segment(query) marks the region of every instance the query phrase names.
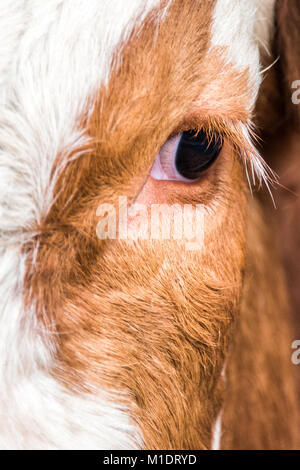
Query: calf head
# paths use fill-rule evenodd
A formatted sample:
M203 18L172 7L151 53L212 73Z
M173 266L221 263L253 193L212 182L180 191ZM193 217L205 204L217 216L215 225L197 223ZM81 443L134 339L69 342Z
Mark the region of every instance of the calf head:
M3 342L3 401L10 404L4 413L7 426L2 432L3 445L24 447L173 448L204 449L212 447L215 423L221 411L226 379L226 363L241 314L249 249L248 227L255 211L250 189L253 184L273 184L275 178L252 143L256 122L268 130L265 96L269 96L269 87L257 102L264 68L275 60L271 54L276 8L281 15L286 2L264 1L191 0L111 2L56 1L52 2L28 2L24 12L20 6L8 7L8 14L16 28L9 41L10 54L1 71L4 83L1 141L1 185L2 264L0 286L4 301L1 315ZM205 143L199 158L209 158L204 170L189 163L174 169L174 160L184 139L198 145L201 135ZM178 218L165 237L160 228L172 212L183 215L183 231L177 236ZM185 227L197 221L197 229L192 238ZM160 204L162 219L152 216ZM278 270L272 257L270 269ZM186 176L197 171L197 178Z

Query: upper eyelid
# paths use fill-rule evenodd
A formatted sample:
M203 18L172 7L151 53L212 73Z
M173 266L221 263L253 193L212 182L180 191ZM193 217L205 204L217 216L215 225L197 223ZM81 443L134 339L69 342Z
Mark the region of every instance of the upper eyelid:
M180 124L175 127L168 137L169 139L186 131L195 131L195 134L200 131L204 130L208 136L212 136L216 133L218 133L222 140L226 138L235 146L236 142L241 140L242 133L236 131L241 126L246 124L243 121L239 120L226 119L218 117L210 116L204 116L197 114L191 114L183 119Z
M240 119L231 119L226 117L214 116L205 116L198 113L192 113L185 118L181 122L171 133L170 137L177 135L187 130L204 130L209 134L218 133L222 140L222 145L225 139L232 147L235 151L236 155L240 155L244 163L248 181L249 177L247 166L250 166L252 183L256 184L256 175L259 185L263 182L269 187L269 183L276 182L276 176L266 163L257 150L252 137L258 140L255 134L255 127L250 119L247 121Z

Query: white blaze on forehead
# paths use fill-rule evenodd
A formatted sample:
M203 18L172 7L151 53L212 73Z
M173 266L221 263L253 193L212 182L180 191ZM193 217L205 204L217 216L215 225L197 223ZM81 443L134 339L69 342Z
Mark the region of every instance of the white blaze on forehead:
M255 0L257 7L256 18L254 28L254 32L256 37L260 44L261 48L270 54L270 44L273 32L274 32L275 6L276 0L265 0L261 1L259 0Z
M212 28L211 49L215 47L226 47L225 58L226 62L232 64L240 73L248 68L252 96L249 102L249 111L254 105L261 81L260 58L261 49L267 50L269 46L273 23L274 10L275 0L217 0L213 15Z
M51 172L57 156L72 152L85 143L79 119L92 108L92 101L101 84L108 82L114 53L118 45L127 40L134 26L139 25L152 10L160 4L160 0L26 0L6 0L0 3L0 31L8 32L0 43L0 105L0 231L9 232L9 240L23 229L28 229L46 215L53 201L54 177L50 185ZM163 18L166 10L161 10L157 20Z
M139 432L132 423L126 409L117 403L116 395L98 399L72 396L44 372L52 369L53 337L49 331L43 335L33 307L26 311L23 304L23 281L26 270L26 256L19 253L26 232L30 237L32 228L46 215L53 201L54 178L50 183L53 165L59 154L68 154L86 142L79 123L85 112L92 109L92 101L101 84L108 82L114 53L119 43L127 40L134 26L138 25L161 0L1 0L0 5L0 270L0 335L0 384L1 388L0 415L4 416L5 428L0 431L0 448L46 448L53 447L114 448L118 444L123 448L136 447L136 439L140 440ZM157 21L163 18L166 10L162 10Z

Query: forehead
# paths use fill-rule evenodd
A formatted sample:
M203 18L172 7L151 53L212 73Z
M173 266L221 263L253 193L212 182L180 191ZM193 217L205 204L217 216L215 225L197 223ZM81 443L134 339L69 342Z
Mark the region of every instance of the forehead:
M58 121L75 120L78 114L86 108L87 101L100 86L109 82L113 63L122 61L122 46L126 45L133 31L142 30L145 21L150 15L153 19L151 24L153 41L159 26L173 13L173 20L169 22L164 32L166 41L177 35L181 35L183 51L188 54L186 41L184 37L195 33L195 25L198 20L198 28L204 28L199 47L204 53L211 47L225 47L223 54L225 60L241 71L248 68L253 84L258 82L258 53L259 45L268 43L268 39L274 0L196 0L131 0L127 3L123 0L91 0L87 2L82 0L47 0L43 2L33 0L29 2L6 2L1 31L6 40L0 42L7 52L1 51L1 80L11 79L7 72L12 68L15 72L13 83L22 101L22 92L29 101L31 95L36 96L31 102L32 107L36 106L36 111L50 113L54 107ZM180 53L169 43L175 61ZM153 54L150 58L154 66L159 66L158 60ZM186 15L193 17L191 26Z
M17 80L23 75L18 85L24 83L27 87L33 82L40 87L44 86L54 99L59 96L60 100L67 101L71 94L78 102L86 100L101 84L109 81L112 63L121 59L122 49L118 46L126 44L133 30L142 29L144 21L152 15L152 33L154 38L159 24L165 21L168 15L172 15L172 9L177 5L177 18L170 22L165 34L171 36L183 28L186 35L193 33L184 15L198 16L199 28L209 22L209 27L205 31L207 42L198 47L226 47L226 59L240 70L250 67L251 73L255 75L258 64L258 45L267 45L272 15L274 0L194 0L131 0L127 3L123 0L91 0L87 2L82 0L46 0L42 2L32 0L28 2L5 2L1 31L6 40L1 42L1 78L5 79L9 66L15 67ZM44 97L41 93L38 97L41 106ZM69 95L63 96L62 89L67 90ZM174 61L177 53L173 48ZM39 93L39 88L35 87L35 93ZM27 91L32 92L32 85Z
M209 117L224 117L246 122L250 117L261 81L260 60L260 47L267 47L270 38L273 9L273 1L265 2L263 9L259 2L244 0L199 0L173 0L168 2L161 2L151 10L141 23L137 25L132 24L126 40L119 42L113 53L114 62L110 70L108 82L98 88L102 91L94 113L93 130L103 141L110 139L113 151L117 152L127 145L129 136L133 141L135 136L149 137L158 127L161 133L165 129L165 139L187 118L197 116L200 120Z

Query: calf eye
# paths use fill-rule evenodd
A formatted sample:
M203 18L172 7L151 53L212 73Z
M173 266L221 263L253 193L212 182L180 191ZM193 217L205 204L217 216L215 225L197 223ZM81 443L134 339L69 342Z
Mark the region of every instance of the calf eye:
M219 155L222 149L222 141L218 133L208 136L204 130L197 133L190 131L186 131L179 135L168 140L161 149L151 170L151 176L157 180L164 180L189 182L193 182L199 178L203 172L207 170L215 161Z

